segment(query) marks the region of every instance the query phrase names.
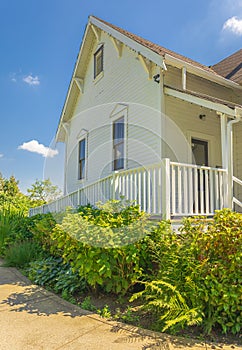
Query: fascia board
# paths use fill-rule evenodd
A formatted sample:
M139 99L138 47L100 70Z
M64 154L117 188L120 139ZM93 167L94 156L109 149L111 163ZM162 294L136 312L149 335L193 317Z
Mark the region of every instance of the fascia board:
M133 39L129 38L125 35L112 28L96 19L97 18L90 17L90 23L91 23L107 33L130 48L156 64L157 66L162 67L165 71L166 69L163 57L133 40Z
M89 31L90 24L88 23L86 27L85 32L83 36L83 38L77 58L72 75L67 93L65 101L60 118L58 125L58 126L55 139L58 143L58 136L64 117L69 99L71 92L73 84L73 83L76 73L82 54L88 31Z

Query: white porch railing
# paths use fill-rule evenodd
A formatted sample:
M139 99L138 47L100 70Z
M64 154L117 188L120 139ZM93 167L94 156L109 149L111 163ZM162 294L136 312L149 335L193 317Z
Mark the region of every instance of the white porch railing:
M168 159L163 159L160 164L153 165L116 172L105 178L97 181L50 203L30 210L30 216L40 213L55 212L60 212L65 210L68 206L75 207L88 204L94 204L99 201L105 202L110 199L119 199L121 195L128 200L134 200L140 207L140 209L152 215L161 216L168 219L172 216L207 215L213 215L216 209L220 209L226 206L227 194L227 170L172 162Z
M242 203L239 199L234 196L233 197L232 202L233 200L233 205L236 205L240 207L241 209L242 207ZM242 186L242 181L236 177L234 175L233 178L233 183L234 183L240 186L241 188Z

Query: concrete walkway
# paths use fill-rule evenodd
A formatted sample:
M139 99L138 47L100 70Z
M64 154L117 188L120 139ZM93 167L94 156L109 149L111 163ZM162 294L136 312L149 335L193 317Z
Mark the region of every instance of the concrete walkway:
M0 350L19 350L40 349L47 350L51 349L75 350L79 349L92 350L161 350L188 349L193 350L216 349L242 349L242 347L217 344L212 344L198 343L192 340L187 340L158 333L143 330L113 321L108 321L96 315L83 310L65 301L53 294L41 288L34 285L14 268L10 268L0 267Z

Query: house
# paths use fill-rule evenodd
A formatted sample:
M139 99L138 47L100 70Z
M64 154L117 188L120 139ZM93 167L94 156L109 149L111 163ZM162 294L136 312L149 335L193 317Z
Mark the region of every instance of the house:
M30 215L43 212L64 210L66 206L75 206L121 197L136 201L142 209L154 216L169 218L193 215L213 215L215 210L225 207L239 209L242 205L242 116L242 107L241 50L212 67L208 67L144 39L91 15L88 21L60 120L56 136L57 142L64 142L66 151L65 162L65 196L45 206L32 209Z

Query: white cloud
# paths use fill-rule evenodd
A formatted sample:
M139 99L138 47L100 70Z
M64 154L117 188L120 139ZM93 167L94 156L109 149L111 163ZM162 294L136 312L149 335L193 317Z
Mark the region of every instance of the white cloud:
M3 154L0 154L0 158L4 157L3 156Z
M52 158L56 155L58 154L58 150L55 150L45 146L42 144L41 144L36 140L32 140L28 142L24 142L22 145L18 146L18 149L25 150L29 151L30 152L41 154L43 157L48 158Z
M228 30L232 32L237 35L242 36L242 20L235 16L233 16L226 21L223 26L223 30Z
M26 83L31 86L34 85L40 85L40 81L38 76L35 76L35 77L31 75L29 75L25 77L24 76L23 81Z

